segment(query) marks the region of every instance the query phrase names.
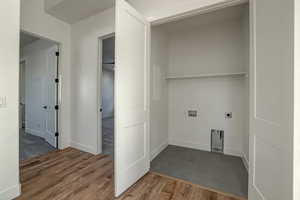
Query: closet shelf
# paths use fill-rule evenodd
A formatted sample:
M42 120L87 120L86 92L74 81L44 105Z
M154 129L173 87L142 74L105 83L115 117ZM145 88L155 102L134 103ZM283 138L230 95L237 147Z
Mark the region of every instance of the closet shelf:
M208 78L225 77L246 77L249 75L245 72L242 72L238 73L228 73L212 74L205 74L193 75L177 76L170 76L166 77L167 80L184 79L191 79Z

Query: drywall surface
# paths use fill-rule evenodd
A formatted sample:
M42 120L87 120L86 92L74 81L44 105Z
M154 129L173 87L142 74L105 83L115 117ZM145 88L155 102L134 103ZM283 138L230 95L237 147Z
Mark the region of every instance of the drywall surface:
M2 1L0 8L0 22L1 26L0 37L0 97L0 145L1 149L0 154L0 199L7 200L13 199L20 194L19 173L19 125L18 121L19 95L19 36L20 19L19 12L20 6L18 0L11 0L9 1Z
M220 129L225 131L224 148L225 154L235 155L243 157L248 165L248 137L249 129L248 124L249 120L248 90L248 81L247 77L234 78L232 77L223 78L209 78L177 80L169 80L169 126L168 131L170 144L200 149L210 151L210 139L211 129ZM169 32L169 59L168 76L184 76L206 74L239 73L248 71L248 55L247 36L244 30L244 23L243 16L239 16L222 21L218 20L189 29L179 29ZM198 113L197 117L188 117L188 110L194 110ZM233 118L228 120L224 117L226 112L232 112ZM175 30L169 27L167 30ZM187 27L183 25L179 27Z
M102 91L101 89L102 95L102 110L103 108L102 114L102 118L109 118L114 116L114 71L112 70L108 70L104 68L103 67L102 74Z
M45 13L44 8L44 1L36 0L21 0L21 29L26 32L32 33L38 36L40 36L60 43L60 60L59 71L60 69L61 89L59 117L60 121L59 126L59 130L60 134L59 139L59 148L64 148L70 146L70 109L71 111L70 80L71 76L70 75L70 54L71 46L70 42L71 26Z
M245 54L243 53L245 49L244 48L241 19L233 19L215 23L205 24L194 29L179 30L175 33L171 33L170 38L170 56L168 74L170 76L194 75L203 74L210 74L235 73L244 72L246 71L246 67L244 63Z
M299 58L300 52L300 3L299 1L295 1L295 19L294 46L295 44L294 51L294 85L294 200L300 199L300 145L300 93L300 56Z
M160 153L168 144L168 86L167 82L165 78L167 73L168 61L168 36L164 31L157 27L153 27L151 36L152 40L151 49L151 73L150 77L151 83L151 91L150 114L150 150L152 159Z
M45 138L46 134L46 110L42 108L44 105L48 105L47 101L48 81L48 58L51 48L53 48L57 45L53 42L45 40L38 40L27 46L21 49L21 60L25 60L25 66L26 70L25 79L25 105L26 113L25 111L26 127L26 132L31 134ZM51 67L56 68L56 65Z
M72 146L85 151L96 154L98 151L98 128L98 116L99 108L98 101L99 89L98 85L99 63L99 37L101 37L114 32L114 9L110 9L72 25L72 77L71 86L72 100L71 104L72 110L71 118Z
M182 15L182 14L196 9L200 9L204 10L208 8L209 7L211 7L222 4L227 3L237 4L247 2L244 0L191 0L187 1L177 0L163 0L165 1L157 0L150 0L152 1L144 0L128 0L128 2L145 16L151 21L154 21L174 16L179 14Z
M199 79L177 80L169 82L169 140L170 144L210 151L210 145L211 129L225 130L224 143L224 150L225 154L240 156L244 156L244 137L246 129L246 109L245 80L241 78L212 78L210 79ZM188 110L193 110L197 111L197 117L188 117ZM225 119L225 112L233 112L233 119Z

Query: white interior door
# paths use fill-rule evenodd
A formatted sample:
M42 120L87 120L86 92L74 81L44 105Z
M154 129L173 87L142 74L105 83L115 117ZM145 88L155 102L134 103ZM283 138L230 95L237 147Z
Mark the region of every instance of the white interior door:
M150 25L139 13L123 0L116 0L116 58L115 81L115 127L115 195L119 196L139 179L148 172L150 167L149 148L149 73L149 41Z
M56 129L56 112L55 108L56 102L56 86L55 79L57 75L57 59L56 52L58 51L58 47L56 46L52 48L51 48L49 52L48 51L47 64L47 75L45 79L46 84L45 85L45 102L44 106L45 112L45 137L46 141L54 147L56 147L56 139L55 135Z
M293 111L292 105L293 89L292 46L292 16L293 10L292 1L272 0L253 0L249 2L251 6L252 32L252 60L250 76L251 78L250 98L251 102L250 141L250 166L249 189L249 200L292 200L293 178L292 169L293 157L292 117Z

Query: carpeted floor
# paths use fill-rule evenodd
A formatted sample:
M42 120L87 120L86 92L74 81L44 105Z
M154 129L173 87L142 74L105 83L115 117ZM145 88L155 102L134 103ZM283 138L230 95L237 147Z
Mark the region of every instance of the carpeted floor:
M114 118L105 118L103 119L102 120L102 127L103 143L102 141L103 149L103 154L105 154L113 156L114 152Z
M19 143L20 141L19 152L19 157L21 161L38 156L46 154L52 151L57 150L53 147L42 138L27 133L26 134L24 129L21 129L20 132Z
M156 172L184 180L224 192L229 193L243 197L248 197L248 173L243 163L242 159L238 157L230 156L181 147L173 146L170 145L151 162L151 171Z

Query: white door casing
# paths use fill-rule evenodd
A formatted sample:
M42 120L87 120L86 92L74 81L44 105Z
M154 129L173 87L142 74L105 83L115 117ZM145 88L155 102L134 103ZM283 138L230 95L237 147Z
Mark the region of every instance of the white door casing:
M25 82L26 76L26 60L22 60L20 63L20 69L19 91L19 128L24 128L21 126L25 125L25 97L26 91L25 93L26 88L25 83L26 85L26 80Z
M149 144L149 79L150 74L149 67L149 48L150 26L149 22L127 3L123 0L116 0L116 57L115 80L115 134L115 195L119 196L138 180L148 172L150 167Z
M44 105L48 107L45 110L45 140L54 147L56 147L56 139L55 135L56 129L56 112L55 108L57 96L56 95L56 85L55 81L57 74L57 58L56 53L58 50L58 46L55 46L49 50L47 57L47 68L45 80L45 96Z
M292 39L291 22L292 24L292 0L283 1L281 0L250 0L251 26L251 56L250 73L250 162L249 185L249 200L292 200L293 177L292 170L293 156L292 152L293 146L292 116L293 112L292 103L293 96Z

